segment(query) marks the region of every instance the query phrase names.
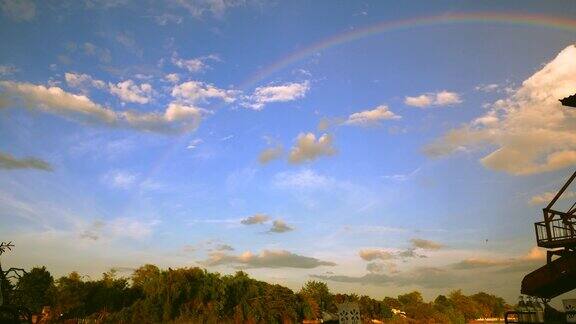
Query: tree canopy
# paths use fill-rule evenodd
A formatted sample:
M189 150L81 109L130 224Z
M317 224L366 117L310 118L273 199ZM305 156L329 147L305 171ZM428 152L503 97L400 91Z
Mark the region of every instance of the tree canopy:
M224 322L247 323L293 323L308 319L322 319L328 314L337 314L337 304L345 302L357 302L364 320L398 321L391 309L403 310L410 319L420 322L449 323L463 323L474 318L501 316L508 306L502 298L483 292L467 296L459 290L453 291L447 296L439 295L431 302L426 302L418 290L394 297L386 297L380 300L354 294L333 294L325 282L310 280L296 293L289 288L256 280L243 271L228 275L223 275L195 267L164 270L148 263L135 270L129 278L119 277L117 272L113 270L103 273L101 278L94 280L73 272L55 280L45 267L34 267L17 281L10 289L17 289L21 295L21 303L35 313L40 312L43 306L51 306L62 319L97 318L109 323L160 323L193 322L216 323Z

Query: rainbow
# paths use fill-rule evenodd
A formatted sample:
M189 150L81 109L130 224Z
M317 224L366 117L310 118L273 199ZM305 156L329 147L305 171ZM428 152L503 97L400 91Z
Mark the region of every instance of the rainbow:
M576 32L576 20L564 17L519 13L474 12L476 13L452 13L430 16L422 16L403 20L385 21L364 27L330 36L287 55L259 70L240 83L237 89L248 91L277 73L295 64L316 53L362 39L390 32L438 25L471 24L487 24L538 27L563 31ZM182 145L194 133L190 133L182 136L161 156L153 168L148 174L152 176L165 163L176 149ZM223 102L222 106L227 105Z
M493 24L519 26L532 26L565 31L576 32L576 20L563 17L530 14L508 13L478 12L476 13L454 13L431 16L424 16L402 20L385 21L328 37L283 57L261 69L241 83L240 89L247 89L254 86L280 71L316 53L345 44L370 37L394 31L438 25L469 24Z

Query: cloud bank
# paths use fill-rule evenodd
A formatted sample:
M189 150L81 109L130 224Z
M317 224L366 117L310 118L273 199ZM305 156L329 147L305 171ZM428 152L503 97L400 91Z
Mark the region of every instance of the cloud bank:
M451 130L424 149L425 153L434 157L447 155L464 150L488 149L489 153L483 156L479 161L487 168L515 175L526 175L559 170L576 164L576 112L570 108L562 107L558 100L574 93L576 85L576 45L570 45L564 49L541 69L523 82L521 86L505 99L498 100L490 105L488 112L460 127Z
M39 85L9 81L0 81L0 86L4 91L8 102L4 103L0 108L4 108L7 106L22 107L76 120L111 127L118 127L144 131L164 133L183 133L195 130L201 121L201 110L193 106L177 103L170 103L164 112L140 112L128 110L122 111L117 111L94 102L86 96L69 93L58 87L47 87L43 85Z
M283 250L264 250L258 254L254 254L248 251L238 255L232 255L218 252L216 253L212 253L209 258L202 263L206 266L230 265L245 268L298 268L309 269L324 266L335 266L336 264L332 262L324 261L314 258L300 255Z

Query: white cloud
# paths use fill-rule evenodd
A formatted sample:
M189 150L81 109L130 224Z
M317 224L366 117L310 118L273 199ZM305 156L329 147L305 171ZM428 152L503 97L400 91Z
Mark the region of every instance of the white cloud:
M383 176L384 179L388 179L401 182L406 181L417 175L420 171L420 168L417 168L412 171L408 173L404 174L397 174L387 175Z
M7 81L0 81L0 86L4 89L7 101L2 105L16 108L23 107L48 113L112 127L122 127L146 131L168 133L179 133L192 131L199 125L201 118L201 110L195 107L174 103L170 103L164 113L155 112L143 113L132 111L116 111L93 102L86 95L78 95L67 92L58 87L47 87L40 85Z
M4 89L7 96L20 99L25 106L32 110L36 109L47 112L57 114L78 114L86 117L96 119L108 123L114 123L118 117L113 111L91 101L88 97L81 95L77 95L66 92L58 87L46 87L42 85L36 85L28 83L21 83L9 81L0 81L0 86Z
M410 241L415 249L416 248L427 250L438 250L444 247L444 245L440 243L428 240L418 238L414 238L410 240Z
M193 106L189 106L176 103L170 103L164 114L156 113L145 113L147 114L129 111L124 112L123 115L128 123L133 128L147 131L160 132L178 132L183 133L195 130L198 126L201 120L201 109Z
M310 89L308 80L300 83L288 83L280 85L272 85L256 88L253 94L248 99L248 101L243 103L244 106L257 110L263 109L266 104L277 102L288 102L303 98Z
M227 10L231 8L243 6L250 1L242 0L204 0L200 1L194 0L176 0L175 2L179 5L186 9L193 17L200 18L207 14L217 17L222 17Z
M348 119L343 123L349 125L354 125L363 126L377 124L383 120L389 120L400 119L401 117L395 114L389 110L388 106L384 105L381 105L371 110L367 110L351 114Z
M15 67L11 65L0 65L0 77L9 76L19 71L18 70L16 67Z
M136 103L143 104L149 103L152 98L153 91L152 86L148 83L143 83L139 85L135 84L133 80L125 80L127 81L120 82L116 84L109 83L110 91L112 94L117 96L124 102Z
M179 58L175 53L171 60L174 65L182 69L184 69L191 73L197 73L205 71L209 68L207 61L218 61L220 60L218 56L214 54L190 59L185 59Z
M458 93L445 91L442 91L436 94L436 98L433 105L442 106L454 105L457 104L462 103L462 99L461 101L460 96Z
M273 179L273 184L280 188L319 188L327 186L334 181L314 172L313 170L308 169L304 169L296 172L282 172L275 175Z
M49 163L37 158L29 157L19 159L7 153L0 152L0 169L12 169L10 170L19 169L34 169L46 171L52 171L53 169Z
M34 3L30 0L2 0L0 3L0 7L4 14L12 19L16 21L31 21L36 15L36 7Z
M492 83L494 84L481 84L475 87L476 92L477 91L484 92L494 92L498 90L500 86L498 84Z
M129 3L129 0L84 0L84 5L85 3L86 8L93 9L109 9L124 6Z
M395 256L392 252L380 249L364 249L359 251L359 255L362 259L366 261L381 260L389 260L395 258Z
M151 235L154 229L160 222L159 220L153 219L144 220L131 217L121 217L108 220L96 220L88 224L83 224L77 225L77 230L78 234L81 239L88 239L93 241L102 240L113 240L127 238L138 240L143 239Z
M107 84L103 81L92 78L90 75L67 72L65 75L65 79L68 86L86 91L88 88L93 87L99 89L105 89Z
M152 233L154 227L159 224L159 220L143 221L133 218L117 218L108 224L110 230L114 235L119 236L125 236L134 239L140 239L144 238L148 236Z
M462 103L459 93L451 92L445 90L435 93L428 93L424 94L414 97L406 96L404 103L407 105L421 108L425 108L431 106L449 106L458 104Z
M210 99L219 99L227 103L231 103L235 101L239 92L234 90L227 90L218 88L211 84L207 84L199 81L190 81L179 84L173 87L171 94L174 97L179 101L192 104L200 102L204 102Z
M405 97L405 101L404 101L406 105L418 107L426 107L431 105L433 101L433 99L431 95L419 95L421 96L413 97Z
M202 143L203 143L203 140L201 139L195 139L193 140L188 144L187 149L195 149L196 147Z
M241 220L241 224L245 225L249 225L262 224L267 222L271 219L270 216L263 214L255 214L255 215L247 217L247 218Z
M140 57L144 56L143 55L143 49L139 48L132 34L125 32L121 32L116 35L115 40L123 46L129 51L135 54Z
M284 151L283 147L281 146L273 146L275 147L270 147L263 150L259 155L258 159L261 164L266 164L281 157L283 155Z
M165 75L164 79L169 82L175 84L179 82L180 80L180 78L178 74L176 73L173 73Z
M529 202L532 205L546 204L546 205L554 198L557 193L557 192L552 191L550 192L545 192L541 194L533 196L531 198ZM576 192L572 191L565 191L563 194L559 199L568 199L575 198L576 196Z
M203 264L207 266L230 265L248 268L296 268L309 269L321 266L335 266L336 264L332 262L324 261L311 257L304 256L283 250L264 250L259 254L254 254L249 251L243 253L239 255L232 255L219 252L215 252L210 255L209 259L204 261Z
M92 43L86 42L80 46L81 48L87 56L92 56L97 58L100 62L105 63L109 63L112 59L110 50L106 49L107 48L102 48ZM77 46L73 45L74 49Z
M269 232L274 233L283 233L287 232L295 230L294 229L294 228L285 223L283 220L274 220L272 226L269 231Z
M181 24L183 20L183 18L179 16L171 14L165 13L164 14L154 17L155 20L158 25L163 26L167 25L169 23Z
M397 264L391 263L371 262L366 265L366 270L370 273L376 274L377 273L397 273L399 272L396 265Z
M103 177L103 181L107 184L111 186L116 188L127 189L133 186L137 180L137 175L133 173L126 171L119 170L115 170L107 173Z
M332 136L328 134L324 134L317 139L313 133L300 133L297 138L295 146L291 150L289 156L289 161L292 163L301 163L314 160L322 156L330 156L336 153L336 150L333 146L333 140Z
M233 251L235 250L231 245L227 244L218 244L214 249L214 250L219 251Z
M547 172L568 167L576 164L576 134L573 130L576 126L576 113L573 109L562 107L558 100L574 93L576 86L576 46L572 45L563 50L540 70L522 83L521 87L506 98L494 102L487 113L463 126L449 131L446 135L426 147L425 152L431 156L440 156L463 150L482 148L489 148L491 152L479 161L488 168L516 175L522 175Z
M425 250L432 251L439 250L445 246L437 242L416 238L410 240L412 247L404 249L393 249L369 248L360 250L359 255L364 261L385 260L397 259L418 258L426 258L427 256L418 253L418 250Z

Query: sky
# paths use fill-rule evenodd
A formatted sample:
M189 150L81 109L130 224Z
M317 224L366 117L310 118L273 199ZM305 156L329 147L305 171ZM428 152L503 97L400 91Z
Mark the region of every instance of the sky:
M485 290L515 303L523 275L545 264L545 251L536 247L533 223L542 219L541 211L576 166L576 113L557 102L576 91L576 4L572 1L305 1L177 0L157 1L95 0L48 2L0 0L0 240L14 242L15 249L1 257L4 265L26 267L45 265L57 277L76 270L95 279L111 268L126 276L139 266L150 262L164 268L197 266L227 274L242 269L255 278L297 289L309 279L326 281L333 292L353 292L379 298L419 290L427 299L460 288L467 294ZM561 204L576 196L570 188Z

